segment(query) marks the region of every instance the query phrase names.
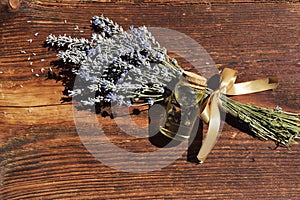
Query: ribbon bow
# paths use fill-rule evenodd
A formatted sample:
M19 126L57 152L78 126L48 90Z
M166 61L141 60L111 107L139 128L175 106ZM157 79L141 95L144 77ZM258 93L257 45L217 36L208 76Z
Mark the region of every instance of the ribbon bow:
M204 102L202 111L200 114L201 119L206 123L208 123L208 128L207 135L199 152L197 156L198 160L202 163L204 162L207 156L210 152L214 146L220 134L220 129L219 131L221 121L220 110L222 103L219 97L223 94L228 95L240 95L254 93L267 90L273 89L277 87L278 83L278 79L274 78L267 78L251 81L239 83L235 83L237 76L237 71L229 68L225 68L221 73L220 84L219 88L213 92L205 102Z

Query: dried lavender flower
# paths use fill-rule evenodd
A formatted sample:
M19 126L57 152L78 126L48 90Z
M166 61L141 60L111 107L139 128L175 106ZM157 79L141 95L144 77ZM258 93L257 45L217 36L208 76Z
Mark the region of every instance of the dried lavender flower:
M92 27L95 32L102 36L102 38L107 38L112 37L112 36L121 32L123 32L123 28L119 26L119 25L108 18L102 15L100 16L94 16L91 20Z
M54 47L57 49L63 49L63 50L67 49L71 50L72 49L85 50L89 49L90 43L90 41L84 38L79 38L81 39L75 38L70 37L72 36L61 35L57 36L50 34L46 39L46 44L49 46Z

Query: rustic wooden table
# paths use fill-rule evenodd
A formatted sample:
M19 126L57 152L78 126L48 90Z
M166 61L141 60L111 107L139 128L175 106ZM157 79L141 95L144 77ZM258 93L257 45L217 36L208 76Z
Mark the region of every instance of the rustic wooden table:
M71 103L61 103L63 87L61 82L46 79L45 73L40 72L42 68L49 69L51 61L56 59L55 53L41 46L48 34L65 34L80 37L90 37L91 32L89 22L91 17L102 13L126 27L132 24L136 26L142 25L169 28L188 35L204 47L213 59L219 69L229 67L239 70L239 81L251 80L268 76L280 78L280 86L275 90L251 95L239 96L237 100L271 108L277 105L288 111L299 112L300 108L300 39L300 2L261 2L249 0L233 1L216 0L208 1L186 1L172 0L164 2L160 0L148 1L135 1L107 2L100 0L89 1L73 0L49 1L23 0L18 9L18 1L11 1L11 12L7 8L7 1L0 3L0 125L0 199L7 199L186 199L300 199L300 145L293 145L291 149L279 148L275 149L275 143L268 141L260 141L225 124L220 139L204 164L200 165L187 161L187 150L176 160L163 168L145 173L126 172L110 168L90 154L81 141L74 123L72 107ZM111 141L122 148L127 149L143 157L146 149L156 149L146 140L128 137L119 129L114 120L99 116L98 118ZM143 112L139 115L131 117L142 126L147 126L147 112ZM112 159L119 155L111 155Z

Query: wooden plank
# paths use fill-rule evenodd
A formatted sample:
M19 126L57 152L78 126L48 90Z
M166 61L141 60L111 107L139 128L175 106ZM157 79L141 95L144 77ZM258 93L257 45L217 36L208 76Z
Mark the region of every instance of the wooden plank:
M241 96L237 100L274 108L277 104L289 111L300 112L300 95L298 91L300 78L300 47L300 3L226 3L226 1L215 1L210 5L194 2L185 4L177 1L150 3L142 2L135 4L129 2L109 3L64 0L59 2L49 1L22 1L19 12L7 12L1 6L0 19L0 72L0 119L0 171L1 199L165 199L296 199L300 196L299 145L293 145L290 150L282 148L274 149L275 145L271 142L262 142L225 124L221 137L205 164L199 165L186 161L187 151L170 165L156 171L145 173L131 173L119 171L111 168L99 161L90 154L81 141L75 126L71 103L61 103L62 92L64 88L61 83L46 79L46 74L41 72L42 68L49 69L51 61L56 59L55 53L42 47L43 42L48 34L65 34L80 37L90 37L89 19L93 16L103 13L126 28L132 24L136 26L144 25L148 26L170 28L186 34L201 44L209 53L219 68L230 67L239 70L239 82L270 76L280 77L280 85L276 90L257 94ZM147 139L137 139L124 133L120 127L127 125L128 116L117 125L115 119L105 118L98 116L98 120L111 142L124 149L139 154L157 150ZM139 115L130 117L144 128L148 122L148 112L143 112ZM126 165L126 161L120 161L119 166ZM122 154L112 154L112 159ZM138 128L129 126L132 132ZM109 155L111 149L103 149ZM77 24L80 30L73 30Z

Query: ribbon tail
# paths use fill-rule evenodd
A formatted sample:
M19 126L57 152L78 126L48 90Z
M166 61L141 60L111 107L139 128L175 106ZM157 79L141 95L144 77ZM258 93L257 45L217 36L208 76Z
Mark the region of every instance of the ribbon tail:
M254 93L268 90L276 88L278 85L279 79L277 78L266 78L262 79L234 84L230 89L226 91L226 94L229 95L240 95Z
M217 94L214 94L211 100L209 118L209 122L207 134L205 139L203 143L197 156L197 160L198 159L200 163L203 163L208 155L209 154L216 143L219 136L219 131L221 120L219 106L218 104L219 98Z

